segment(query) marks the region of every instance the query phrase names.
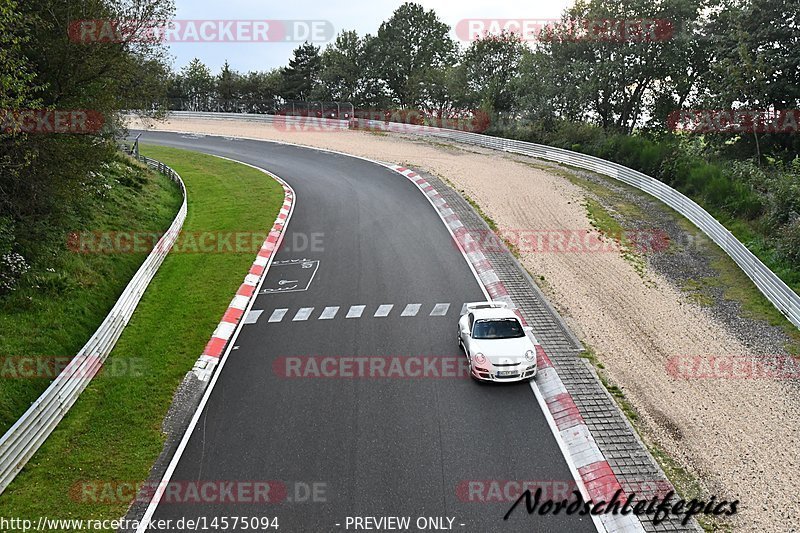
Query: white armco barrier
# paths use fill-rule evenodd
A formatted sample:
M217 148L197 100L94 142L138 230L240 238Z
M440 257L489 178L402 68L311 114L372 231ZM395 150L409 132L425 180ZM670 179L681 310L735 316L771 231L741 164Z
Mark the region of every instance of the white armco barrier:
M800 329L800 297L719 222L694 201L659 180L619 164L576 152L532 143L455 130L371 120L355 120L355 128L370 129L436 137L524 155L556 162L599 173L623 182L655 197L691 221L729 255L773 305L778 309L796 326Z
M800 297L719 222L694 201L659 180L619 164L588 155L549 146L446 128L364 119L341 120L283 116L204 112L170 112L171 116L178 118L252 120L291 130L294 123L295 129L343 129L347 128L374 131L385 131L440 138L528 156L564 164L602 174L623 182L655 197L685 217L694 224L727 253L773 305L778 309L796 326L800 329Z
M163 163L144 157L140 157L148 166L165 174L179 185L183 198L183 203L171 225L139 268L110 312L86 344L51 384L20 418L0 439L0 493L2 493L63 418L103 364L130 319L144 292L176 240L185 220L187 211L186 191L183 181L177 173Z

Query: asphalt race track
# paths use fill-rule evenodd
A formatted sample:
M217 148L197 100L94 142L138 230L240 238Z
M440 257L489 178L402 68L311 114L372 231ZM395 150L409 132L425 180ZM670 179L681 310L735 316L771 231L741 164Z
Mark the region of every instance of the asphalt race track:
M464 358L456 343L456 324L463 303L484 299L481 289L436 212L412 183L394 172L364 160L311 149L273 143L145 131L140 141L221 155L264 168L283 178L296 192L295 208L283 242L262 288L271 290L256 297L249 323L243 327L171 481L269 481L273 496L285 489L285 500L271 503L160 503L154 519L225 516L278 517L279 531L345 531L347 516L409 516L413 525L418 517L451 517L455 531L596 531L589 517L527 514L521 504L507 522L502 519L512 503L464 501L463 489L470 480L524 480L565 484L574 480L528 383L498 386L479 385L468 378L406 377L402 378L284 377L281 370L287 357L326 356L435 357Z

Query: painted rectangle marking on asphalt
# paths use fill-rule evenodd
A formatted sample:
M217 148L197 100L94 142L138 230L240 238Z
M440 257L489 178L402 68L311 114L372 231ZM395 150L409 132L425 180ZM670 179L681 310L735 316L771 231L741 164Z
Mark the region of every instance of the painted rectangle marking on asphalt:
M374 316L375 317L387 317L393 307L393 304L385 304L379 306Z
M277 322L281 322L284 317L288 311L288 309L283 308L279 309L275 309L268 320L268 322L272 323Z
M266 279L260 292L262 294L268 294L292 292L304 291L308 290L319 268L320 264L320 260L296 259L291 260L277 261L272 263L270 273Z
M405 317L410 316L416 316L421 308L421 304L408 304L405 308L401 314L401 316Z
M361 317L366 306L364 305L355 305L351 306L345 318L359 318Z
M308 320L315 307L307 307L305 308L300 308L295 315L292 321L303 321Z
M319 320L329 320L335 318L335 317L340 307L338 306L325 307L325 308L319 318Z
M244 324L254 324L257 322L264 310L251 310L247 315L244 320Z
M448 303L437 303L430 314L430 316L445 316L449 310L450 304Z

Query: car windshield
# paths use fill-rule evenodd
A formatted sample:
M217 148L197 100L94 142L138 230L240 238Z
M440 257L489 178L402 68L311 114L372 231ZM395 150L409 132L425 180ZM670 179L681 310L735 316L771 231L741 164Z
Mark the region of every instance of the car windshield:
M502 339L523 337L525 334L523 329L519 322L515 319L496 319L494 320L483 320L476 322L472 336L476 339Z

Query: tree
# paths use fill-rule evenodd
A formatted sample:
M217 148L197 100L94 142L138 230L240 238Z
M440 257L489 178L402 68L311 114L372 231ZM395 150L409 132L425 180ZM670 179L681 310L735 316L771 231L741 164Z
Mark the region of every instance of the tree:
M377 37L370 34L366 34L363 40L364 54L364 70L362 76L362 89L359 101L353 103L356 105L378 109L387 109L391 104L391 99L386 81L381 76L382 53L381 49L382 47Z
M420 80L420 109L428 114L440 117L451 117L465 112L469 112L470 102L466 91L467 83L464 69L456 65L437 70L424 70L425 79Z
M361 106L362 93L364 89L364 76L368 66L364 40L361 39L355 31L342 31L333 43L324 50L321 57L320 83L322 88L321 93L323 99L350 102Z
M14 31L20 28L28 29L30 22L23 17L15 0L11 0L0 6L0 112L4 115L10 110L17 110L34 106L36 89L33 67L25 56L23 48L30 38L27 32L21 34ZM22 140L12 133L4 133L0 126L0 294L15 289L21 275L25 273L28 267L24 256L18 254L17 238L15 225L20 221L13 219L15 197L11 193L15 188L15 182L21 179L22 162L15 156L22 155L20 148Z
M16 31L20 28L29 29L30 21L26 21L19 9L18 1L14 0L9 0L0 5L0 66L0 109L19 109L32 101L36 90L33 85L35 78L31 65L23 52L23 46L30 41L30 35L27 31L23 33Z
M706 107L721 109L740 107L751 109L772 110L797 109L800 104L800 55L796 52L800 46L800 28L797 21L800 16L800 3L796 0L723 0L719 9L710 18L708 40L710 44L706 57L710 67L708 75L701 79L699 103ZM800 148L800 141L796 135L754 133L740 137L737 143L728 143L729 148L738 153L757 154L764 150L781 151L790 159ZM726 136L721 142L730 141Z
M491 111L508 111L512 108L514 101L512 89L512 83L517 75L519 64L524 47L518 35L504 31L498 35L487 35L472 42L465 52L462 61L462 66L471 102L489 106Z
M713 56L712 75L705 86L721 105L730 105L735 102L757 106L774 106L778 108L794 108L800 103L800 56L796 53L800 43L800 26L796 23L800 13L800 3L796 0L723 0L720 7L710 20L710 36Z
M594 121L607 130L612 129L628 133L640 122L648 106L660 89L669 86L669 80L678 80L686 74L685 55L680 40L671 38L666 27L655 25L655 36L648 31L643 34L628 34L619 38L583 32L579 29L598 21L621 21L644 20L670 21L673 28L681 28L697 19L701 8L701 0L667 0L657 3L646 0L628 0L612 3L601 0L578 0L565 14L557 27L543 35L544 39L537 48L547 59L542 62L549 77L559 90L560 100L557 104L567 117Z
M391 98L402 107L415 107L421 104L426 81L432 78L429 71L442 70L446 67L455 63L458 47L449 35L450 27L441 21L433 10L425 11L423 7L414 3L404 3L393 14L389 20L381 24L374 43L378 77L385 82Z
M566 118L568 107L555 80L548 76L548 71L551 59L547 54L525 48L522 53L518 68L518 75L510 83L514 96L514 114L527 125L536 125L544 129L551 128L557 118Z
M214 79L209 68L197 58L193 58L181 71L182 86L189 110L198 110L203 111L207 110L210 103L210 99L214 86Z
M121 127L117 117L121 109L150 109L165 96L167 51L161 42L131 40L120 42L75 42L65 30L78 17L88 20L134 20L143 25L152 20L169 20L175 11L170 0L109 0L81 3L79 11L72 3L53 0L3 0L0 4L0 98L3 108L19 109L29 107L57 110L90 110L105 121L102 129L86 135L56 134L0 133L0 219L5 227L11 224L15 250L32 261L45 252L48 245L57 242L63 245L64 223L86 220L87 197L96 186L102 165L113 157L116 150L115 137Z
M282 76L281 69L273 69L266 72L248 72L248 74L242 77L240 90L241 98L245 101L251 112L264 112L276 109L275 100L282 92Z
M228 112L235 111L238 98L239 100L241 89L241 75L237 72L231 69L227 59L216 79L216 93L223 111Z
M295 49L287 67L281 71L282 81L282 97L291 100L307 100L318 86L321 66L320 48L310 43L306 42Z

